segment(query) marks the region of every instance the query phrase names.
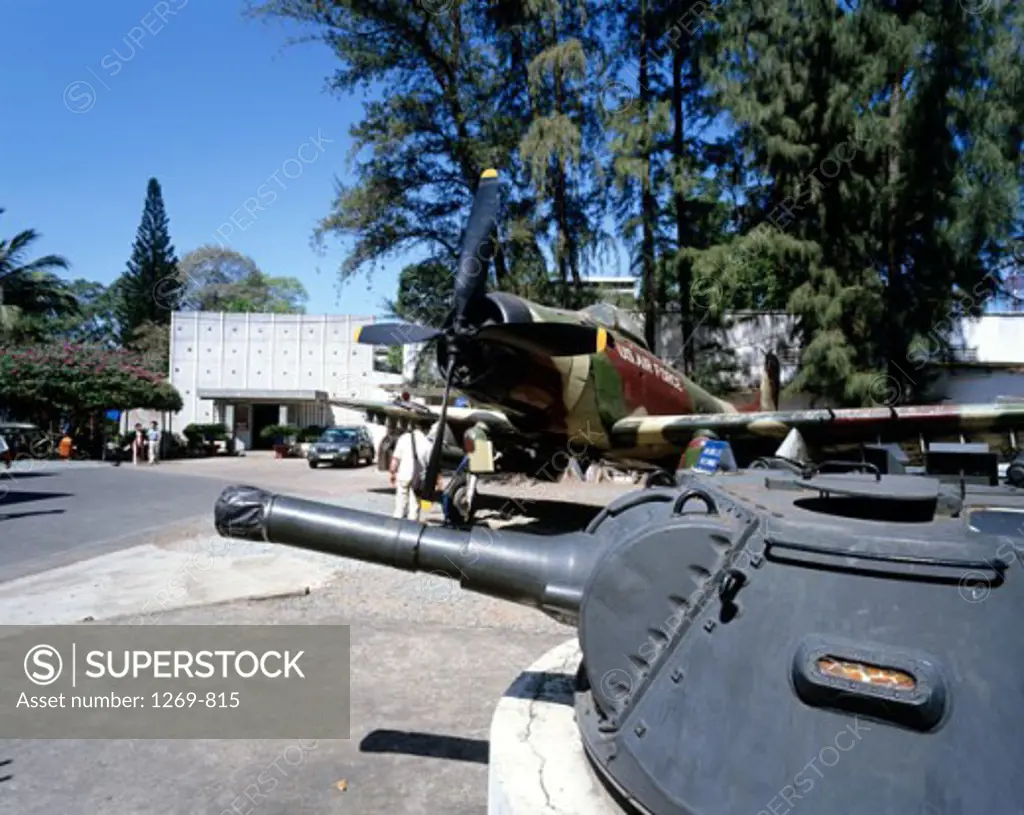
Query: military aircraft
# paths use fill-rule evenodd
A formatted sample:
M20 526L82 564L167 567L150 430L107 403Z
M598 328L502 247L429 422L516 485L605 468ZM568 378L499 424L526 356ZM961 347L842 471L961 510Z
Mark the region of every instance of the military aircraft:
M682 452L701 430L729 440L738 460L769 454L795 429L806 450L862 441L877 442L953 433L1010 432L1012 448L1019 450L1013 430L1024 427L1024 404L939 405L779 411L779 361L767 352L759 395L751 403L739 406L711 394L652 354L629 314L604 302L574 312L540 305L507 293L486 291L486 271L493 249L499 188L496 170L483 172L463 238L455 279L453 308L439 327L383 322L362 326L355 335L358 343L386 346L435 342L438 367L446 385L439 411L411 404L334 399L335 404L415 422L427 419L464 427L472 475L494 471L493 443L503 445L503 469L535 475L551 474L555 458L602 459L675 471ZM441 454L440 440L431 451L422 498L434 501ZM466 491L460 483L464 520L471 518L475 482ZM450 395L454 388L478 403L472 407L449 407Z

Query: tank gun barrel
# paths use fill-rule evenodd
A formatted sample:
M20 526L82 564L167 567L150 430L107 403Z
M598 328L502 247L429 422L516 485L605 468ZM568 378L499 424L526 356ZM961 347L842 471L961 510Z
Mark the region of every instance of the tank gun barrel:
M220 536L244 540L278 543L318 552L375 563L402 570L428 572L458 580L466 590L534 607L565 624L575 625L585 585L600 550L592 536L581 532L545 537L516 532L478 527L469 532L438 527L269 492L253 486L227 486L215 504L215 525Z

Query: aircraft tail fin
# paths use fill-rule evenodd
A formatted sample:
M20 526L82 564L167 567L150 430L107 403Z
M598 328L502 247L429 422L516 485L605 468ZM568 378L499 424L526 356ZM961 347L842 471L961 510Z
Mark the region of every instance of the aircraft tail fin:
M737 408L741 412L773 412L779 410L780 374L780 363L778 358L772 351L766 351L765 360L759 390L756 398L748 404Z

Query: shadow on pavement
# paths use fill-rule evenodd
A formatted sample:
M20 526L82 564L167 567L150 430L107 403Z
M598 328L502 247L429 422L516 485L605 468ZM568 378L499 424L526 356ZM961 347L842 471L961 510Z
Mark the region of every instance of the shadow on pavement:
M51 510L44 510L13 513L6 513L0 512L0 521L5 521L34 516L60 514L64 514L66 510L60 509L55 509Z
M503 695L507 698L517 698L544 702L572 707L574 703L574 697L576 681L573 676L558 673L548 672L524 671Z
M583 530L604 507L546 499L534 499L527 497L509 497L498 495L479 494L477 498L476 516L478 521L499 520L516 521L507 528L527 533L548 535Z
M35 501L56 499L73 497L70 493L49 492L19 491L13 490L4 494L0 491L0 509L12 504L25 503Z
M49 472L22 471L15 469L10 470L0 470L0 484L6 478L13 482L27 479L45 477L52 477L57 473Z
M0 776L0 782L11 780L13 778L13 774L7 773ZM0 768L4 768L9 766L12 762L12 759L0 761ZM4 769L0 771L1 772L6 772L6 770Z
M489 756L489 746L487 741L483 740L408 731L379 729L369 733L360 743L359 748L362 753L396 753L486 764Z

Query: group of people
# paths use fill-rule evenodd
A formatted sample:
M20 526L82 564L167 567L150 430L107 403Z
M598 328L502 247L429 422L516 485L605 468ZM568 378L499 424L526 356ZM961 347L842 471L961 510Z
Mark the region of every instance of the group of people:
M159 462L161 434L157 421L152 421L149 429L145 430L140 422L134 425L134 432L129 447L132 453L132 461L136 464L148 459L149 464L154 465Z

